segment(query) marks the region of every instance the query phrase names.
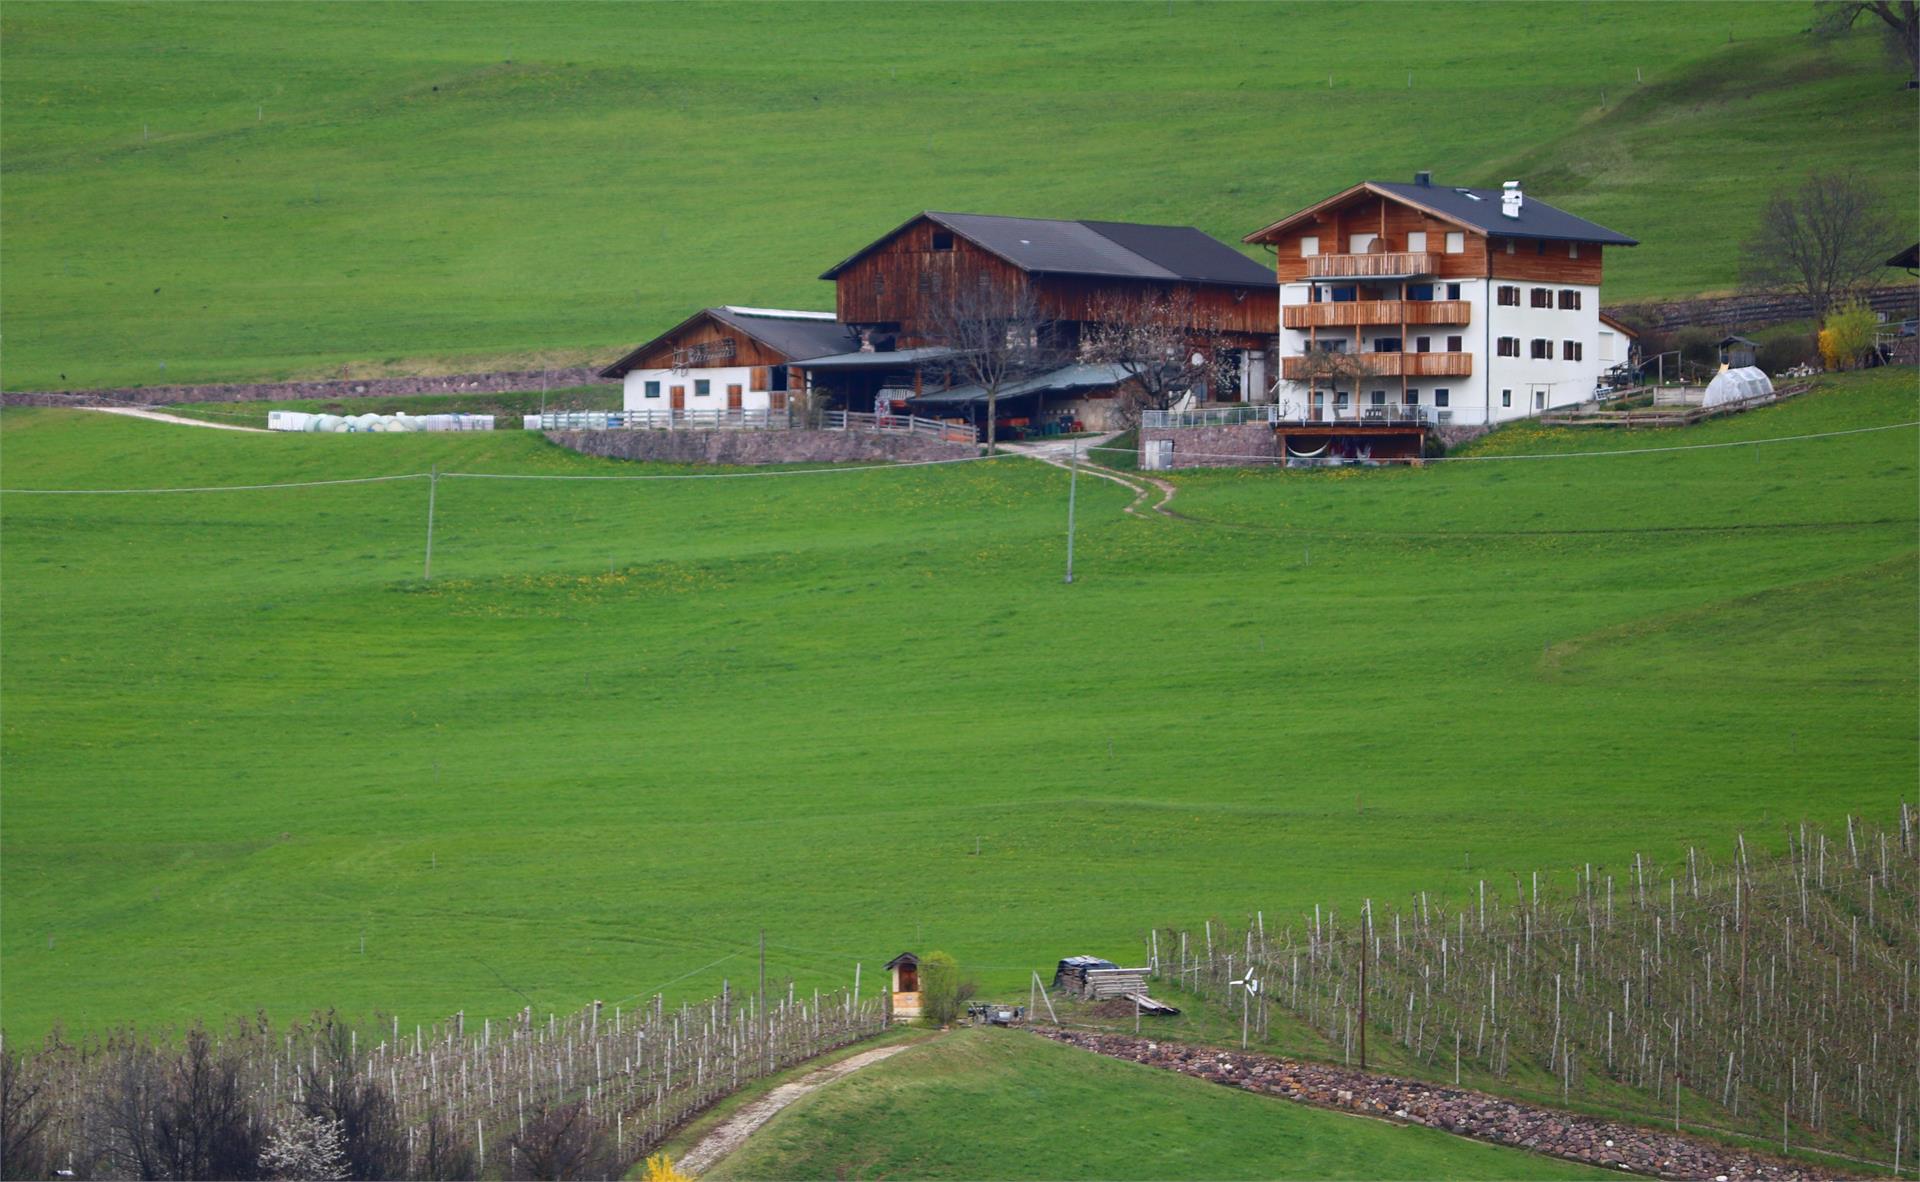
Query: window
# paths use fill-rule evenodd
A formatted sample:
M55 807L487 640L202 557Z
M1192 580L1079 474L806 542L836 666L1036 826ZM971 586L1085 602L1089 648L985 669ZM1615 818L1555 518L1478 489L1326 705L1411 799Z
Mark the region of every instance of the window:
M942 252L952 251L954 247L954 236L950 231L936 230L932 236L932 250Z
M1420 353L1426 353L1431 352L1431 338L1427 336L1415 337L1415 352Z
M1407 244L1406 249L1410 252L1424 252L1428 249L1427 242L1428 235L1424 232L1409 232L1407 236Z
M644 383L644 398L659 398L661 395L661 383L658 381L648 381Z
M1547 241L1539 238L1536 242L1536 254L1542 256L1546 255Z
M1311 257L1316 256L1320 253L1318 236L1303 236L1300 240L1300 257Z
M711 381L704 379L699 379L694 381L694 396L699 397L709 396Z
M1503 336L1497 339L1497 355L1503 357L1520 357L1520 342L1518 337Z
M1563 310L1579 310L1582 306L1582 293L1575 289L1561 289L1558 294L1558 307Z
M789 389L789 376L788 367L783 364L769 367L769 390L785 392Z
M1386 403L1386 391L1382 390L1376 390L1371 392L1370 397L1371 404L1375 406L1384 406Z
M1350 235L1350 253L1357 254L1368 253L1373 244L1377 240L1377 235L1373 233L1358 233Z
M1443 388L1436 388L1434 392L1434 405L1437 407L1448 407L1450 404L1450 390Z
M1333 302L1355 302L1357 294L1357 287L1349 285L1350 286L1338 286L1330 289Z
M884 297L886 293L886 285L884 275L876 275L874 282L874 292L877 297Z
M1350 399L1350 395L1346 392L1337 392L1335 396L1335 403L1336 407L1345 407L1349 405Z
M1448 232L1445 237L1445 252L1451 254L1459 254L1464 252L1464 232Z
M1407 284L1405 298L1410 301L1431 301L1434 297L1434 285L1429 283Z
M1419 392L1417 388L1408 388L1404 393L1403 400L1404 404L1410 406L1417 406L1419 403Z
M1380 353L1399 353L1402 348L1402 339L1398 337L1379 337L1373 339L1373 351Z
M1532 359L1553 359L1553 346L1550 340L1542 338L1536 338L1531 341L1531 351L1530 355Z
M1575 340L1565 340L1562 344L1562 359L1570 361L1578 361L1583 360L1583 343Z
M1501 395L1501 404L1503 408L1510 408L1512 404L1512 389L1503 389Z
M1577 259L1580 257L1579 250L1579 244L1576 242L1568 242L1568 259Z
M1534 308L1551 308L1553 304L1553 294L1550 289L1537 287L1530 290L1530 305Z
M1447 339L1447 351L1451 353L1460 353L1463 349L1463 337L1459 335L1450 335Z
M1500 285L1497 290L1497 303L1501 306L1519 306L1520 289L1516 286L1508 285Z
M1505 242L1505 253L1512 256L1516 251L1516 241L1508 238Z
M1446 299L1456 301L1461 298L1461 284L1456 282L1446 284Z

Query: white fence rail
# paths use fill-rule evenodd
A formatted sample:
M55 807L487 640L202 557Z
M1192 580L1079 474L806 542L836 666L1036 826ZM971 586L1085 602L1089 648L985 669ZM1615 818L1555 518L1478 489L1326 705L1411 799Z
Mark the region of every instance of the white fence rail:
M831 410L822 413L822 426L829 430L849 430L918 435L936 439L971 442L976 440L976 430L968 423L953 423L911 415L877 415L870 413Z
M1196 428L1254 424L1314 424L1347 423L1360 425L1445 423L1451 418L1447 412L1421 405L1388 402L1384 404L1368 404L1314 408L1301 408L1280 404L1257 404L1176 411L1148 410L1142 412L1142 428Z
M543 430L654 430L705 429L786 430L796 426L791 410L747 409L681 409L634 411L573 411L527 416L528 426Z

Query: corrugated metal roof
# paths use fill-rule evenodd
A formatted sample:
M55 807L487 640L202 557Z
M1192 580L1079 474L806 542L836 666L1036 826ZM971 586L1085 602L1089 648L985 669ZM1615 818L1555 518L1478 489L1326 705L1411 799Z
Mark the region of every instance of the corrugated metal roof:
M804 363L807 369L859 370L867 369L910 368L921 363L942 360L953 355L953 350L943 347L918 347L888 352L851 352L815 357Z
M1011 398L1043 393L1061 393L1084 389L1095 389L1124 382L1130 375L1125 366L1109 363L1074 363L1042 375L1002 387L997 398ZM988 392L982 387L971 384L946 390L924 393L911 401L925 405L959 405L986 401Z
M1587 242L1615 245L1638 245L1637 240L1594 222L1576 216L1531 196L1525 196L1518 217L1508 218L1501 213L1502 190L1374 181L1370 186L1490 234L1512 237Z
M670 329L631 350L599 373L602 378L620 378L633 368L640 357L674 334L691 325L703 316L708 316L741 332L794 362L843 350L854 341L847 328L828 313L721 306L701 309Z
M879 238L821 275L831 281L846 267L923 216L1029 273L1086 275L1132 279L1229 284L1239 286L1273 286L1276 281L1271 269L1193 227L1048 219L928 211Z

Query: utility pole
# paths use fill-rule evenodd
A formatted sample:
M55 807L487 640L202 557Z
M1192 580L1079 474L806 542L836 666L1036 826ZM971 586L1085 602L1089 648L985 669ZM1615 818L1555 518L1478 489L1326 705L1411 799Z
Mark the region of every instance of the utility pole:
M1076 440L1072 446L1072 457L1070 465L1070 490L1065 581L1068 585L1074 582L1073 569L1073 555L1075 516L1075 509L1077 497L1077 477L1079 444Z
M437 462L430 469L430 490L423 581L430 582L435 511L437 495Z

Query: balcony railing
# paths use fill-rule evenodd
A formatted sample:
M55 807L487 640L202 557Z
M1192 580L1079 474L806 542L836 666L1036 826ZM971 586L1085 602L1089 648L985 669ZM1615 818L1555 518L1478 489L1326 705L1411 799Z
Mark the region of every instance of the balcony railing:
M1359 352L1338 355L1359 363L1364 369L1367 377L1465 377L1473 373L1473 354L1464 352L1424 353ZM1304 354L1282 358L1282 376L1288 381L1307 381L1313 376L1310 358ZM1335 380L1323 373L1319 375L1322 380Z
M1425 424L1448 421L1449 412L1422 405L1394 401L1380 404L1344 405L1310 407L1291 403L1250 405L1177 411L1146 410L1142 412L1141 427L1149 429L1196 428L1262 423L1278 426L1327 424L1386 425Z
M1426 275L1436 272L1438 256L1434 253L1422 251L1357 254L1324 254L1308 258L1308 274L1315 278L1378 278Z
M1324 328L1390 324L1426 325L1466 325L1470 323L1471 304L1463 300L1433 301L1409 300L1361 300L1287 305L1282 309L1283 325L1291 329Z

